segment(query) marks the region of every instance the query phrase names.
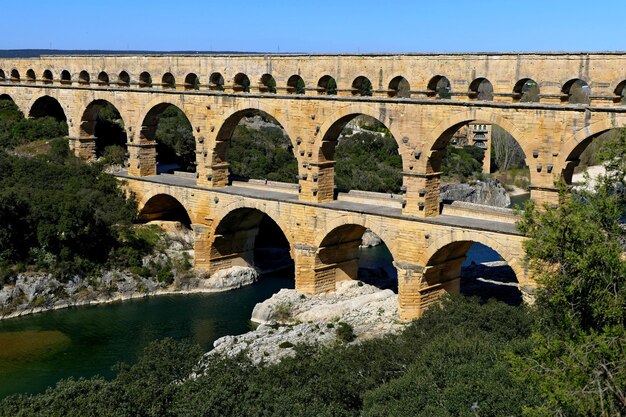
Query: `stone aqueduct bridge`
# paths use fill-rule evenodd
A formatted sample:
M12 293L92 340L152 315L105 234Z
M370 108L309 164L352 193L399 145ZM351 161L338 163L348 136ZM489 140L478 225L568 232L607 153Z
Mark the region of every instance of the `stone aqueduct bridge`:
M554 181L561 176L568 180L581 152L592 139L608 129L626 126L626 106L622 106L626 81L626 53L580 53L568 54L327 55L95 56L71 56L0 60L0 95L9 95L27 116L43 115L50 100L58 102L68 122L70 136L76 153L88 159L94 155L96 114L108 101L118 109L127 132L129 156L127 186L137 197L145 217L154 217L173 208L176 200L186 208L196 236L196 265L211 270L253 261L252 251L262 215L266 214L285 232L296 267L296 288L312 294L333 289L336 280L356 277L358 241L367 227L384 239L392 254L398 273L401 316L415 317L442 292L458 290L461 263L471 242L480 242L498 251L515 271L523 291L534 286L523 265L522 237L516 232L510 215L494 211L470 211L451 206L441 209L439 198L439 166L452 133L468 122L498 124L514 136L523 149L530 171L531 197L539 203L557 203ZM387 126L396 139L403 162L404 199L397 205L372 197L350 202L335 199L333 154L339 133L352 118L361 114L374 117ZM229 185L227 151L232 132L240 120L251 112L266 112L281 124L291 140L299 171L298 190L258 189ZM156 148L154 136L160 113L171 104L182 110L191 124L196 141L197 178L156 175ZM584 81L591 92L588 104L569 104L574 87ZM524 91L530 80L539 87L538 102L525 102Z

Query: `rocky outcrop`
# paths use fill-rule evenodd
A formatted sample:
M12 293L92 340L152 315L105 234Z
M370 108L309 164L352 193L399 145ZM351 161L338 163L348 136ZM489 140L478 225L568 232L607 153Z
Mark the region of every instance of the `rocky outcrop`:
M204 288L223 291L240 288L244 286L250 285L257 281L259 274L257 270L251 267L238 266L234 266L230 268L218 271L207 279L202 279L198 280L198 288Z
M440 191L440 197L442 201L446 200L455 201L463 201L478 204L500 207L509 207L511 203L509 195L499 181L493 179L489 179L485 181L477 181L469 183L459 184L452 184L441 186Z
M381 244L382 242L381 238L369 229L367 229L364 233L362 237L362 242L360 246L360 247L364 248L377 246Z
M358 281L342 281L337 283L337 292L308 296L291 289L283 289L269 299L256 305L252 314L252 320L260 324L255 330L239 336L226 336L214 341L214 349L206 354L198 369L200 373L204 365L215 355L235 356L241 353L245 354L255 363L276 363L285 357L295 355L294 345L324 345L336 343L357 343L361 340L401 331L406 325L398 320L398 297L390 290L382 290Z

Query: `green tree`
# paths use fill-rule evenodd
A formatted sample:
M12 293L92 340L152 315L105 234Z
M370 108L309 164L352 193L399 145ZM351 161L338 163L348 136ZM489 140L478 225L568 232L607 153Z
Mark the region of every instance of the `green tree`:
M520 378L538 387L544 399L543 405L526 409L525 415L532 416L564 415L617 416L626 414L626 260L624 256L625 229L623 223L626 205L623 182L626 171L626 136L623 134L613 141L609 141L603 151L608 162L609 173L600 179L594 189L576 189L569 195L561 185L561 204L555 208L548 207L538 210L532 205L527 207L519 227L530 239L524 244L531 268L541 286L537 296L537 311L539 316L533 337L534 347L532 354L514 359Z

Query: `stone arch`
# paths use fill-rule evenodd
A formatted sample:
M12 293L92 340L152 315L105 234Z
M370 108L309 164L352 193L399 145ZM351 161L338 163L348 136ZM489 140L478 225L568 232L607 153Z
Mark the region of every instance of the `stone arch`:
M519 253L511 251L508 246L482 232L467 230L456 230L441 237L430 244L425 252L423 262L425 269L425 281L429 284L449 282L460 278L461 267L468 249L474 243L479 243L498 253L514 272L520 288L524 286L535 287L535 283L530 277L523 262L522 237L518 238L520 249ZM458 282L452 285L452 290L458 290Z
M540 91L539 84L534 80L530 78L521 78L515 85L513 89L513 100L517 102L540 102Z
M505 117L494 112L490 112L474 108L460 114L456 114L452 117L438 124L425 139L423 146L424 151L430 152L442 150L446 147L450 139L455 132L464 125L470 122L477 121L498 125L504 129L514 137L524 152L526 165L532 155L532 150L529 146L530 141L528 141L523 133L510 121Z
M118 74L118 78L117 82L118 86L125 87L129 87L130 85L130 77L127 71L122 71Z
M215 72L210 75L209 82L209 89L212 90L219 91L223 91L224 89L225 80L222 74L218 72Z
M34 83L36 80L36 76L34 70L31 68L32 69L28 69L26 73L26 81L30 83Z
M390 97L403 98L409 98L411 89L410 90L410 85L407 79L402 76L395 76L390 82L388 88L388 94Z
M20 74L18 70L14 68L14 69L11 70L10 75L10 81L14 83L19 83L21 80Z
M362 230L369 229L381 238L395 259L398 249L395 243L396 241L396 236L380 224L369 221L365 216L351 213L341 215L330 220L325 223L325 227L317 232L314 238L315 246L319 247L327 236L334 230L346 225L358 226L364 228Z
M53 82L53 76L52 72L48 69L45 69L42 75L42 79L45 85L46 84L52 84Z
M185 90L199 90L200 86L200 84L199 77L194 73L189 73L185 78L185 84L184 82Z
M71 75L69 71L68 70L64 70L61 72L61 76L60 80L61 84L65 84L68 85L72 83Z
M447 99L451 98L451 84L447 77L440 75L436 75L431 79L427 85L427 96L430 97L443 99Z
M287 82L287 94L305 94L306 90L306 86L303 78L299 75L295 74L295 75L290 76Z
M343 218L355 216L341 216L344 223L325 228L326 233L322 235L321 240L316 240L316 253L313 267L317 286L329 290L334 289L337 281L359 279L359 269L360 247L363 235L368 228L362 219ZM379 236L388 249L387 242L384 237ZM391 263L395 258L392 251L390 250L392 258ZM321 238L319 232L315 239Z
M103 155L104 149L103 144L98 142L98 118L100 111L108 105L110 105L120 114L121 122L121 126L117 127L113 130L107 130L106 138L110 144L119 145L127 151L127 138L124 126L124 122L125 118L121 114L118 108L109 101L101 99L96 99L89 103L83 112L80 125L80 137L86 139L93 139L92 156L98 157ZM115 140L115 136L118 136L119 140Z
M275 94L277 91L276 86L276 82L274 78L271 74L267 73L262 75L259 81L259 89L261 93L270 93Z
M67 121L67 110L57 99L47 95L36 98L29 107L29 111L28 116L35 118L47 116L53 117L59 121Z
M372 96L373 85L369 79L365 76L359 76L354 79L351 85L352 91L352 96Z
M318 80L317 88L318 94L323 95L337 95L337 84L335 78L329 75L324 75Z
M624 80L619 83L618 83L613 92L615 96L613 100L614 102L619 104L622 105L626 105L626 80Z
M90 76L88 72L84 70L79 73L79 77L78 80L79 84L89 84L90 82Z
M152 171L155 174L159 173L159 154L158 147L165 146L161 143L157 143L156 138L157 130L161 116L167 109L171 107L175 108L183 114L189 127L189 131L193 138L194 154L195 156L195 149L199 148L196 135L193 126L192 121L184 109L185 108L183 99L178 95L169 95L165 98L157 98L153 100L145 106L140 118L141 124L139 131L139 144L145 145L154 146L151 158L156 165ZM176 161L170 160L169 162L176 165L180 168L178 156L174 156L170 154ZM194 155L194 160L187 168L191 169L197 162ZM173 165L168 168L176 169ZM161 153L161 157L166 154ZM170 146L169 151L173 150Z
M237 73L233 79L233 90L236 92L240 92L249 93L250 91L250 82L249 78L246 74L242 73Z
M140 74L138 86L141 88L151 88L152 86L152 78L150 73L146 71L145 71Z
M30 108L25 108L25 101L23 100L15 101L11 95L4 93L0 93L0 100L9 100L14 103L22 114L23 115L29 114L28 113L28 109ZM19 99L21 97L17 96L15 96Z
M576 104L591 104L591 88L585 80L578 78L574 78L576 79L571 79L564 83L561 92L561 101L565 103Z
M477 78L471 82L469 87L468 96L470 99L482 101L493 101L494 96L493 93L493 85L487 78L481 77Z
M175 78L172 73L168 72L166 72L162 77L161 84L162 88L167 89L175 89L176 87L176 83Z
M231 138L239 122L247 115L260 115L265 114L277 121L286 133L291 144L292 151L300 170L300 156L295 151L297 144L297 139L290 130L290 126L284 118L280 117L274 117L275 108L267 106L258 101L254 107L244 107L250 105L250 103L244 103L243 108L235 109L230 113L225 115L218 129L214 141L208 146L212 146L212 159L211 163L215 167L219 166L223 173L220 177L224 177L224 186L228 180L229 172L227 156ZM218 172L214 167L214 175Z
M403 137L394 124L390 122L385 112L375 105L362 103L350 104L328 117L320 127L319 133L313 147L314 152L318 155L320 162L332 161L337 138L347 123L359 115L364 115L369 116L383 124L390 132L396 141L400 153L402 156L405 145L400 139ZM404 156L403 158L403 166L405 165Z
M6 78L6 76L4 70L0 69L0 82L4 82Z
M192 212L183 205L177 197L166 193L155 193L146 197L138 204L138 220L145 222L153 220L179 221L190 229L194 217Z
M559 165L562 170L561 174L566 183L570 184L574 168L578 165L580 155L593 140L600 135L612 129L617 129L626 128L626 115L612 115L612 117L601 121L596 122L579 130L567 141L562 145L559 151Z
M261 229L268 226L274 232L270 236L266 236L282 245L289 246L285 249L291 259L295 261L293 238L288 227L280 219L279 213L273 213L261 204L234 203L228 206L221 216L213 220L215 227L210 233L208 254L204 255L210 259L210 273L234 266L260 266L255 258L255 252L258 248L258 239Z
M99 73L98 78L98 85L101 86L108 86L110 81L109 79L109 75L105 72L103 71Z

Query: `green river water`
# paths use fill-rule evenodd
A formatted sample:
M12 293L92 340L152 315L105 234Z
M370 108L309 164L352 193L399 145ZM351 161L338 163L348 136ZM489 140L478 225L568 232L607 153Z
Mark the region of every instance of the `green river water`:
M115 303L53 311L12 319L0 321L0 398L16 393L34 393L41 392L61 379L71 377L112 376L111 367L118 362L133 363L144 347L152 341L168 337L180 340L189 340L200 345L207 351L211 349L214 341L222 336L245 333L253 328L250 318L255 304L269 298L282 288L294 288L293 269L288 269L263 276L254 285L231 291L211 294L165 295ZM364 268L380 268L395 275L391 257L385 245L361 250L360 266ZM474 245L468 253L467 264L472 260L479 262L499 259L498 254L481 245Z

